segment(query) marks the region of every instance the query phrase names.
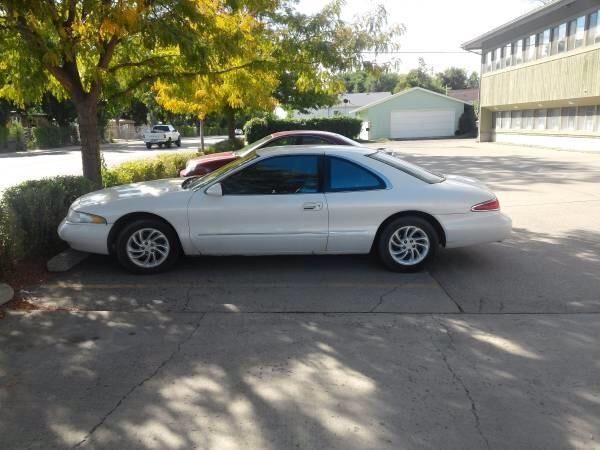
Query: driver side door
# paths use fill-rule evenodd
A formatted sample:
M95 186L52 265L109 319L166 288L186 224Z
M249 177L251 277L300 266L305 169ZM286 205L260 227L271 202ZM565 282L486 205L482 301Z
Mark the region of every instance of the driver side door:
M326 200L322 190L321 173L321 155L280 155L260 159L255 163L229 176L221 182L222 196L208 195L203 192L193 198L189 208L190 233L199 253L224 255L231 254L300 254L325 253L328 234L328 214Z

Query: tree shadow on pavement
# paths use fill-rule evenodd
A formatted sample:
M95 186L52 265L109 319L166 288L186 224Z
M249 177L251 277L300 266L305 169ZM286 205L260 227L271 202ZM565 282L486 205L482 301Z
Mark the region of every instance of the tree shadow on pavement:
M175 449L200 448L340 448L405 449L422 448L564 448L593 446L600 431L600 387L598 383L600 323L594 314L464 314L442 315L352 314L259 314L177 313L149 309L145 312L96 312L42 311L10 314L0 322L0 435L6 448L152 448ZM499 290L504 296L504 312L523 304L525 309L560 306L562 312L578 312L574 301L591 308L598 299L600 266L598 234L574 230L565 238L518 230L507 243L469 249L444 251L433 272L443 285L451 278L464 280L444 287L459 301L470 307L468 289L489 294ZM314 258L257 258L252 261L229 259L231 272L251 280L262 268L275 266L285 278L297 265ZM317 267L323 278L338 274L340 269ZM348 275L378 277L365 266ZM168 274L139 282L160 284L169 278ZM498 311L489 300L480 310ZM536 293L553 296L536 301ZM570 289L559 290L562 282Z

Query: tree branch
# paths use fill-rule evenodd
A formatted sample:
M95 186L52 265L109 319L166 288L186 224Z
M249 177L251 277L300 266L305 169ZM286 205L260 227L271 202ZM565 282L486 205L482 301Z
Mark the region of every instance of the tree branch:
M143 85L161 77L186 78L202 75L219 75L252 66L263 61L255 60L253 61L236 66L217 71L210 72L198 71L192 71L175 73L171 70L167 71L158 72L146 75L140 78L130 85L107 98L109 101L126 94Z
M174 56L172 55L159 55L151 57L146 59L138 61L130 61L122 63L117 64L107 69L108 72L113 73L121 69L131 67L137 67L142 66L148 63L167 58Z

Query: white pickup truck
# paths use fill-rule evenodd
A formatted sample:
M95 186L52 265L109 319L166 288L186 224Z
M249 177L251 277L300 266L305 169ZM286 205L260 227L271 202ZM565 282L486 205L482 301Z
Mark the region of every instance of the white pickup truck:
M169 148L173 143L179 147L181 146L181 140L180 133L171 125L165 125L162 124L158 125L154 125L150 132L144 133L144 143L149 150L153 145L157 145L160 148L165 147Z

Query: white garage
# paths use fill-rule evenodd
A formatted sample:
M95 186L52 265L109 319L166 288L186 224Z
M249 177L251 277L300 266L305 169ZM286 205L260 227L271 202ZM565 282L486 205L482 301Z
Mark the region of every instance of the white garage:
M414 87L376 101L354 110L352 113L363 121L363 130L360 138L367 139L408 139L449 137L454 136L459 126L459 121L466 108L473 108L470 103L419 87Z
M453 109L442 110L422 110L400 111L392 111L390 118L390 138L395 139L419 138L424 137L438 137L453 136L455 129L455 113Z

